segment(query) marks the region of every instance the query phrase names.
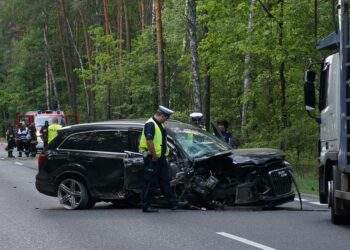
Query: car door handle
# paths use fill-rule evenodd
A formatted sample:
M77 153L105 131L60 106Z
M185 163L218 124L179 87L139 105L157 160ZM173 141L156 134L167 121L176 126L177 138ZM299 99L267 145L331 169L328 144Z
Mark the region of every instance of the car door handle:
M54 154L48 154L47 157L49 159L53 159L57 156Z
M132 158L124 159L124 165L127 167L134 165L140 165L144 163L144 159L139 157L137 158Z
M46 157L50 160L55 158L55 155L49 155Z

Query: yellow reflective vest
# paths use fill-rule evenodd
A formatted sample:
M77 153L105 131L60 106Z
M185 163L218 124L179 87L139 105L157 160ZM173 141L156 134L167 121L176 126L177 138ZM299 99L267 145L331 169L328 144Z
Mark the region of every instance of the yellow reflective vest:
M57 136L58 132L58 130L62 128L62 126L55 123L51 124L48 128L48 143L49 143Z
M154 145L157 157L161 157L162 147L162 134L160 129L157 123L151 118L145 123L153 122L155 129L155 134L153 140ZM139 148L140 152L144 153L145 152L149 153L148 152L147 141L145 136L144 129L143 129L140 141ZM166 152L165 156L167 156L169 154L169 150L167 146L166 147Z

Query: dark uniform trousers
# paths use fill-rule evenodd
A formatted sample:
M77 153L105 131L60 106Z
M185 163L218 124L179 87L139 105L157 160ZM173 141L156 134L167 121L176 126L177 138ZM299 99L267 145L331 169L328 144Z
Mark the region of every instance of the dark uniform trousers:
M152 161L151 155L145 158L144 170L145 174L144 179L144 185L143 190L141 196L141 200L143 205L143 209L147 209L151 206L151 202L152 196L154 189L158 183L161 190L168 202L173 207L177 205L177 200L172 191L170 185L170 178L168 172L168 168L165 156L160 157L157 161Z

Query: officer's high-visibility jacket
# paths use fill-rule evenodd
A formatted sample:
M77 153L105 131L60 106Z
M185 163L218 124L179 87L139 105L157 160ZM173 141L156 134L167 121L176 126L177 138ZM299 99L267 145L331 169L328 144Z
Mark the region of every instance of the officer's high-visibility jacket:
M55 123L51 124L48 128L48 143L49 143L57 136L58 132L58 130L62 128L62 126Z
M151 118L145 123L152 122L154 122L153 123L155 127L155 134L153 140L154 145L157 157L161 157L162 147L162 134L160 129L157 123ZM143 129L141 137L139 146L140 152L145 152L149 153L148 150L146 137ZM169 153L169 150L167 146L166 147L166 151L165 155L166 157Z

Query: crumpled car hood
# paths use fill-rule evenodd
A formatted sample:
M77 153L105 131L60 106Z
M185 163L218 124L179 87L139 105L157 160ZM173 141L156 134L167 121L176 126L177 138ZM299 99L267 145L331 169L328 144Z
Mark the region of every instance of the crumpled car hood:
M232 155L230 155L230 157L233 161L234 164L241 165L247 165L251 164L258 165L264 165L265 163L274 159L279 160L284 160L285 158L285 153L282 151L277 149L267 148L253 148L249 149L238 149L232 150Z

